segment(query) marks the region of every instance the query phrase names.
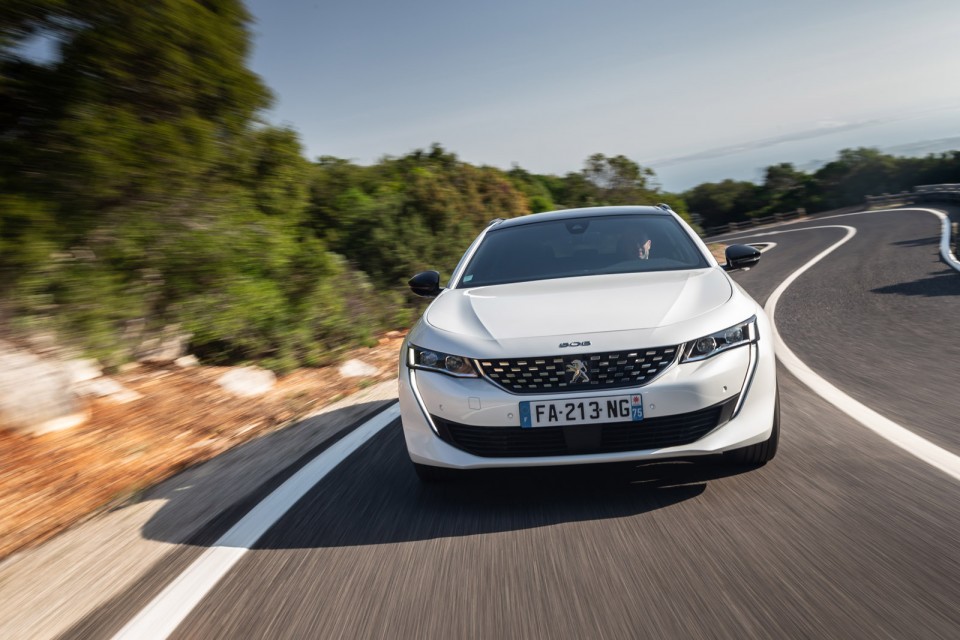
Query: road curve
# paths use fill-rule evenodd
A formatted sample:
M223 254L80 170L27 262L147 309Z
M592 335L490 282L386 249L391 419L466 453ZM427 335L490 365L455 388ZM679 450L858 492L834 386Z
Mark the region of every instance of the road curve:
M391 424L306 493L188 614L172 638L716 637L960 638L960 483L870 432L781 369L782 443L777 459L753 472L703 464L663 463L616 469L549 469L475 474L467 484L421 488L406 457L398 423ZM848 217L828 222L856 227L856 236L803 275L781 297L776 318L783 340L816 372L864 404L952 452L959 453L960 275L947 269L938 257L939 222L927 213L904 211ZM766 238L777 243L756 268L735 277L761 303L789 275L842 236L842 229L808 229L827 223L812 221L776 229L807 229ZM74 627L65 637L110 637L204 548L181 550L135 587Z

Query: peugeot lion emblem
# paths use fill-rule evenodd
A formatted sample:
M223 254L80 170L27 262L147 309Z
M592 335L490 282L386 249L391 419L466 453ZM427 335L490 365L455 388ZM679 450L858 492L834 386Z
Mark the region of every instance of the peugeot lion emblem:
M566 364L566 371L573 374L572 378L569 381L570 384L575 383L581 380L584 382L590 382L587 365L581 360L578 359Z

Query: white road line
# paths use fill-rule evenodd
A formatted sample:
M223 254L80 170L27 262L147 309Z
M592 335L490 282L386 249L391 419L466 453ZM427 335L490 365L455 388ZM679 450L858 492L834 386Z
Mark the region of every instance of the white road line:
M853 216L881 213L898 212L914 210L929 213L939 218L941 222L941 236L939 250L942 259L953 269L960 271L960 261L951 249L951 222L949 217L941 211L934 209L919 207L906 207L897 209L874 210L827 216L790 224L800 224ZM726 242L748 238L768 236L787 231L793 231L797 229L789 229L782 231L766 231L745 235L739 234L733 238L724 238L722 241Z
M163 640L169 637L189 614L269 528L314 486L347 457L399 416L399 406L395 403L356 429L312 460L263 500L221 537L116 634L113 640ZM960 481L960 458L886 418L842 392L810 369L783 342L774 322L776 304L785 290L802 274L855 235L856 229L842 224L758 233L742 237L753 237L824 228L846 229L846 235L790 275L771 295L765 307L772 325L777 356L791 373L832 404L887 440ZM949 255L949 224L947 220L945 241ZM947 218L939 211L921 209L942 217Z
M787 370L823 398L867 428L904 450L960 481L960 457L936 445L906 428L892 421L851 397L813 371L785 344L776 327L775 318L776 305L784 292L796 279L832 252L850 240L856 233L856 228L844 225L826 225L770 232L766 235L832 228L846 230L844 237L817 255L785 279L770 296L765 306L765 310L771 322L777 357Z
M258 540L277 521L303 496L340 463L399 416L399 405L394 403L321 453L293 475L258 504L175 579L120 631L114 636L114 640L162 640L169 636L203 598Z
M941 221L941 229L940 254L944 261L955 270L960 271L960 262L951 250L950 242L951 226L951 220L946 214L938 210L926 208L913 208L907 207L903 209L878 210L873 212L874 213L899 211L904 210L918 210L930 213L938 217Z

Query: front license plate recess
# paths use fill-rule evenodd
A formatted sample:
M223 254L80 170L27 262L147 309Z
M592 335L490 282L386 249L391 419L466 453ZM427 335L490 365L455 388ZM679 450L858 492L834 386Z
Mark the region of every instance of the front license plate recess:
M594 424L616 422L638 422L643 420L642 394L630 394L632 395L575 398L545 401L521 401L519 407L521 426L525 428Z

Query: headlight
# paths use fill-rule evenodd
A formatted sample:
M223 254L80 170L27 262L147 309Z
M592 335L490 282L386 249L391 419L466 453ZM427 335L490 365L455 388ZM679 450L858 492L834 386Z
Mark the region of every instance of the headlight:
M479 377L471 361L464 357L421 348L412 345L408 350L408 365L413 368L435 371L458 377Z
M755 316L750 319L721 331L711 334L689 342L685 345L681 358L681 363L703 360L730 349L754 342L758 339L758 335Z

